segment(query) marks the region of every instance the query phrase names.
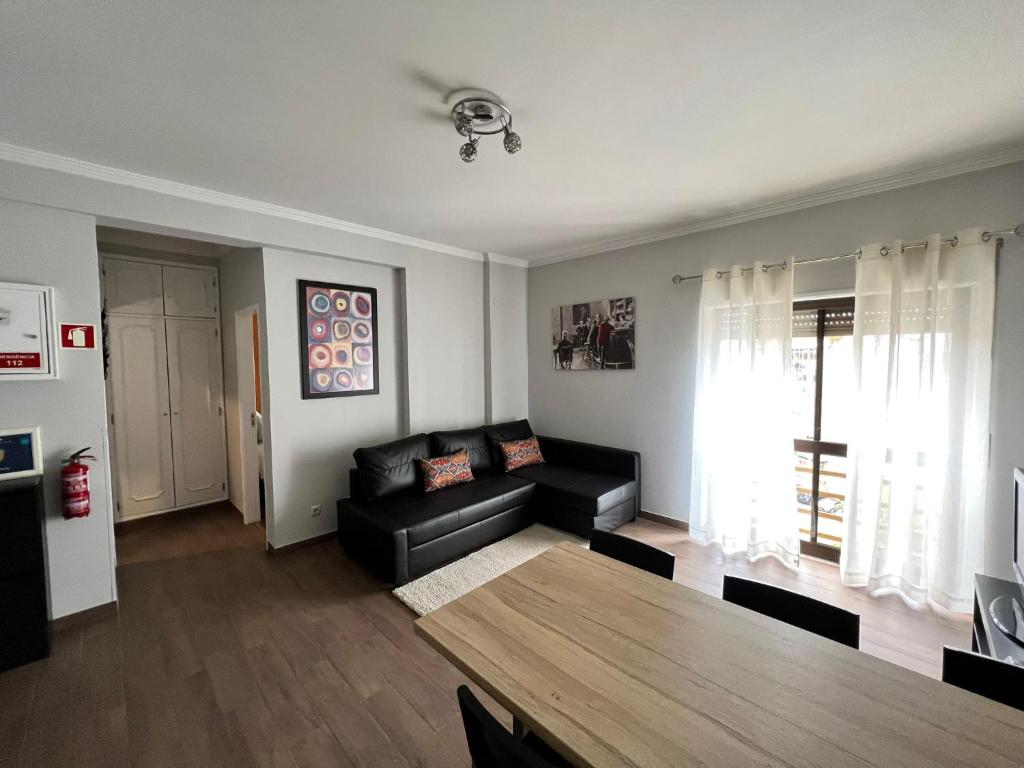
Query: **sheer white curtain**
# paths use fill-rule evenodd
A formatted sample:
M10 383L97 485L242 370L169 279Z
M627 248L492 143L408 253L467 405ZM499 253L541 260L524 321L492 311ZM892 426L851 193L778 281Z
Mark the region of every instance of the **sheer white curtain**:
M850 480L841 561L842 578L847 585L866 586L872 593L897 592L913 603L931 602L950 610L971 610L973 573L982 569L995 278L995 243L983 243L979 229L959 233L956 247L942 245L938 234L928 238L927 248L902 251L900 242L892 243L886 256L879 245L863 247L856 271L854 338L854 430L849 443Z
M702 285L695 402L690 529L691 538L704 543L719 542L726 552L745 552L751 559L772 553L791 566L798 561L799 545L793 480L792 389L790 381L792 334L793 272L791 259L784 268L765 268L760 261L745 273L736 265L727 273L706 270Z

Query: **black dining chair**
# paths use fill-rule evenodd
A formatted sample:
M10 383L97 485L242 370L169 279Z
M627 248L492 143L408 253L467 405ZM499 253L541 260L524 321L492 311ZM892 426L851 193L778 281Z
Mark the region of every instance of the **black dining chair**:
M859 648L860 618L857 614L815 599L778 587L738 577L725 575L723 587L723 599L730 602L790 624L854 648Z
M527 733L521 740L504 728L480 702L465 684L457 688L457 696L462 716L469 751L474 768L504 768L508 766L522 765L531 768L564 768L571 765L534 733ZM528 758L535 758L534 762L514 762Z
M550 761L501 728L501 733L488 733L485 738L489 753L492 757L495 768L560 768L571 765L563 761L556 763ZM479 768L478 764L474 761L474 768Z
M1024 668L1001 660L968 651L947 647L943 647L943 658L942 681L1020 710L1024 710Z
M591 550L672 581L676 557L671 553L622 535L596 529L591 532L590 546Z

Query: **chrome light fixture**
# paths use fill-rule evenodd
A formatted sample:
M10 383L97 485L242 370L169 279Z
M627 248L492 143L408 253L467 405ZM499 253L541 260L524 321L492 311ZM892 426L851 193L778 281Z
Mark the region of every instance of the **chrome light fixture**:
M480 139L472 139L472 134L470 134L471 140L461 146L459 151L460 157L463 161L468 163L474 161L477 155L477 144Z
M451 116L457 133L467 138L467 142L460 147L459 156L466 163L473 162L477 156L477 147L480 136L504 134L503 146L510 155L518 152L522 147L521 137L512 130L512 116L508 107L496 100L480 95L460 100L452 107Z

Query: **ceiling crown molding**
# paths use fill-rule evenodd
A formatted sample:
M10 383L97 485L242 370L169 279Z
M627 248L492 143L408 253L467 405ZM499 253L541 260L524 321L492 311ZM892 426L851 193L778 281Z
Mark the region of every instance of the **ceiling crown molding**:
M722 216L702 220L683 227L666 230L643 232L628 236L600 241L581 247L534 257L529 260L530 267L538 267L688 235L854 198L892 190L1024 160L1024 145L1017 145L984 155L956 160L797 197L783 199Z
M0 160L37 168L61 172L91 179L135 188L197 202L223 206L238 210L275 217L350 233L477 261L484 261L482 253L287 207L129 171L7 143L0 142Z
M519 258L507 256L491 252L484 252L484 261L518 267L527 268L531 265L527 260Z

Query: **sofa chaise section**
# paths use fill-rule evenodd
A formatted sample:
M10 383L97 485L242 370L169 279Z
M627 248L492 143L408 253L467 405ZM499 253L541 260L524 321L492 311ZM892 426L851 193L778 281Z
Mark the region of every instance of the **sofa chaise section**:
M637 452L538 435L538 440L545 463L514 470L511 474L536 483L536 489L532 502L538 521L568 531L587 539L594 529L611 531L635 519L640 509L640 456Z

